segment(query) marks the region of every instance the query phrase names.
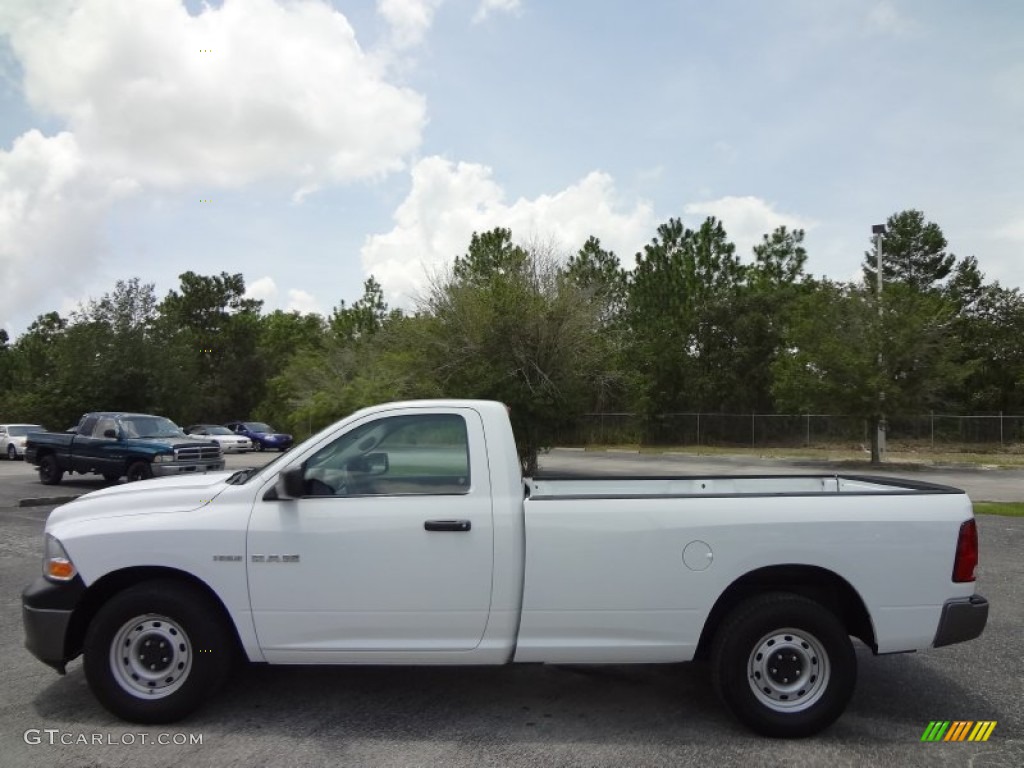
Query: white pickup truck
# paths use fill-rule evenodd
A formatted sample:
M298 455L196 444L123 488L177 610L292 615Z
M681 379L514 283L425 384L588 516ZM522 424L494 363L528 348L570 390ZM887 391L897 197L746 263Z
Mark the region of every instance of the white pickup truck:
M851 635L879 654L927 649L976 638L986 625L989 603L973 592L979 545L971 505L963 491L925 483L843 475L522 479L508 414L502 404L488 401L438 400L385 404L354 413L261 468L150 480L99 490L54 510L46 523L43 575L22 594L27 648L62 674L68 661L84 653L84 674L100 702L119 717L142 723L172 722L194 711L224 680L233 657L274 664L343 664L668 663L708 658L719 697L740 720L761 734L798 737L820 731L842 714L855 686L856 658Z

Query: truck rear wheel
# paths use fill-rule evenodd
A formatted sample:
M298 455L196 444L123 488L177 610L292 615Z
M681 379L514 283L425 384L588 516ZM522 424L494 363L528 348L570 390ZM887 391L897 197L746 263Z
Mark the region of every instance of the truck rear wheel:
M60 483L64 473L59 467L58 463L54 455L48 454L39 459L39 474L41 483L47 485L55 485Z
M139 460L133 463L129 467L126 476L128 482L131 482L148 479L153 477L152 466L146 461Z
M848 633L833 613L814 601L792 593L769 593L748 600L736 607L719 628L712 651L712 674L715 687L721 699L740 721L760 734L779 737L800 737L812 735L831 725L843 712L854 690L857 664L855 652Z
M175 722L193 712L222 685L229 671L233 652L232 637L220 610L206 594L194 586L171 580L159 580L139 584L115 595L98 612L89 626L84 645L84 670L91 690L104 707L117 716L133 722L154 724Z

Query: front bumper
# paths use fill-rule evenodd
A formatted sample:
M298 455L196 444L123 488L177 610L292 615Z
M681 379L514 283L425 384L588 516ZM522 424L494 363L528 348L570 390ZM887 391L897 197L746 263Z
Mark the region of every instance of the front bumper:
M934 641L932 647L939 647L973 639L979 637L987 623L989 608L989 602L978 594L967 598L949 600L944 604Z
M195 463L181 464L172 462L166 463L157 463L155 462L151 464L152 472L155 477L159 477L174 476L187 473L199 473L221 471L225 468L225 461L222 459Z
M85 586L79 575L68 583L53 583L40 576L22 592L22 613L25 636L25 647L38 659L64 675L66 662L75 656L68 653L68 628L75 610L85 592Z

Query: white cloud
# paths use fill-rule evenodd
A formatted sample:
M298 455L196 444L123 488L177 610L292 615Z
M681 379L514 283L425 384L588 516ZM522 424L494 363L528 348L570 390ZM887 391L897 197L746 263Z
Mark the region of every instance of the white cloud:
M313 295L303 290L295 289L289 289L288 294L289 302L285 311L298 311L304 314L313 313L324 314L324 313L317 300Z
M736 245L738 255L745 261L750 261L753 246L761 242L762 236L783 225L790 229L799 229L810 230L816 225L814 221L796 216L777 212L772 205L757 197L751 196L738 197L727 196L719 199L688 204L684 206L684 213L693 216L714 216L722 221L731 241Z
M419 145L426 116L423 97L387 82L380 64L362 51L346 18L321 1L305 0L280 5L270 0L227 0L218 8L206 6L198 16L190 16L180 0L148 0L144 3L126 3L119 0L80 0L71 12L45 19L39 15L11 22L10 42L24 69L24 90L32 107L65 120L90 162L109 176L133 178L146 185L174 187L186 184L232 186L265 179L284 179L304 188L377 176L403 168L404 158Z
M0 150L0 285L4 286L4 299L0 306L5 313L0 322L7 324L19 310L38 304L40 299L54 295L56 286L66 286L70 294L81 288L84 278L92 273L104 250L99 228L103 214L112 201L132 191L131 185L97 178L89 172L74 136L66 132L47 138L33 129L16 139L10 151Z
M387 22L391 29L391 44L397 49L404 49L420 44L432 24L435 11L443 0L377 0L377 11Z
M456 255L464 253L474 231L481 232L500 226L510 228L516 241L552 240L567 249L577 250L591 234L600 238L604 247L616 251L626 266L652 229L653 213L649 203L638 201L629 210L617 200L612 177L597 171L559 192L530 199L521 198L510 204L504 202L504 193L487 166L469 163L453 163L436 156L423 159L412 170L412 189L393 215L395 227L389 232L368 237L361 251L364 271L375 276L385 290L390 305L407 307L427 285L428 276L450 264Z
M267 313L282 309L287 312L298 311L302 313L324 313L315 295L300 289L288 289L286 306L282 306L280 299L280 291L274 279L268 275L250 282L245 293L246 298L261 300L264 302L263 311Z
M245 294L246 298L261 300L268 306L276 303L278 293L278 289L274 280L270 276L265 276L251 282L247 287Z
M325 185L375 178L404 168L407 157L421 144L426 102L421 95L389 82L381 59L363 52L347 19L320 0L226 0L191 17L180 0L151 0L141 3L112 0L19 4L17 12L0 9L0 28L23 73L22 89L29 106L68 127L50 138L33 129L17 139L9 151L0 150L0 279L10 297L0 307L0 324L76 288L104 254L103 224L113 201L136 191L200 192L266 181L286 184L296 190L296 200Z
M518 13L521 8L521 0L481 0L473 19L474 24L481 23L493 13Z

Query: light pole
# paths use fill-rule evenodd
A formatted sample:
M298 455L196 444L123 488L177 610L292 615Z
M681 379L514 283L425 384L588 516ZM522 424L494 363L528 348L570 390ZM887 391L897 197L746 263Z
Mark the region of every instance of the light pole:
M874 239L876 256L876 272L877 300L879 320L879 332L878 365L880 377L884 377L884 364L882 352L882 292L883 280L882 245L886 229L884 224L872 225L872 234ZM873 452L872 461L881 461L884 457L886 446L885 393L883 385L880 380L878 402L878 408L879 412L876 435L877 452Z

